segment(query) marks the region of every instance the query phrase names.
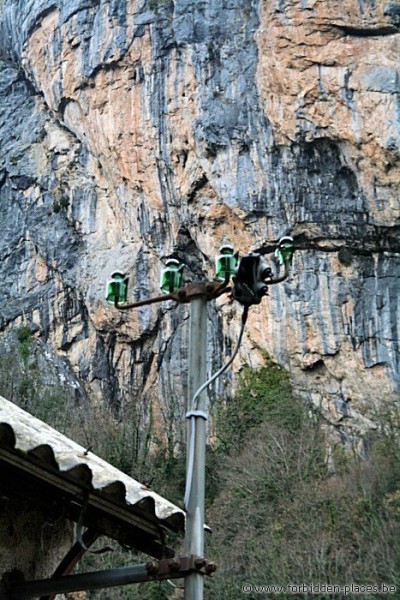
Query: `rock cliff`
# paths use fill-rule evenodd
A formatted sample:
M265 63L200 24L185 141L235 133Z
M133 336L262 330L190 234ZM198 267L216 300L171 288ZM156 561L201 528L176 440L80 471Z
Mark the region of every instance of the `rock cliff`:
M187 362L187 307L164 303L121 315L104 301L104 282L116 268L130 273L131 297L138 300L157 293L162 260L174 254L186 263L186 278L212 277L214 258L222 241L229 238L242 253L267 246L287 232L294 236L298 247L290 280L271 289L267 300L252 310L240 358L253 366L261 364L263 350L291 371L296 390L319 407L330 421L357 435L374 427L375 412L392 403L399 389L400 137L400 2L394 0L60 0L2 0L0 11L0 199L1 231L0 326L3 338L22 323L29 323L42 349L64 359L71 380L93 399L101 399L117 407L135 398L145 421L151 406L161 428L165 419L182 416ZM209 369L214 371L229 354L239 329L240 308L224 297L210 307ZM213 389L213 396L224 396L233 382L230 374Z

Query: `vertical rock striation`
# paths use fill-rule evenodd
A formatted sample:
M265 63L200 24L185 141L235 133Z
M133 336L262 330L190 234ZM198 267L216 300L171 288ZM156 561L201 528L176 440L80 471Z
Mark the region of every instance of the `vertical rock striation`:
M162 259L173 254L185 260L188 277L212 276L213 259L225 236L243 252L265 246L287 232L296 237L298 248L290 281L274 288L261 306L253 309L241 358L257 367L265 350L292 371L295 387L336 423L345 422L357 435L374 426L374 412L394 399L399 386L400 118L400 6L397 1L353 0L322 2L315 0L71 0L5 0L1 10L0 151L1 279L0 329L6 331L24 319L36 325L37 335L66 361L89 396L101 398L117 407L135 397L146 420L152 403L157 422L182 415L185 384L181 377L187 366L187 308L159 305L121 315L103 302L104 280L117 268L131 273L131 293L137 300L156 292ZM210 371L228 355L239 327L238 308L225 298L210 309ZM213 391L224 396L230 377Z

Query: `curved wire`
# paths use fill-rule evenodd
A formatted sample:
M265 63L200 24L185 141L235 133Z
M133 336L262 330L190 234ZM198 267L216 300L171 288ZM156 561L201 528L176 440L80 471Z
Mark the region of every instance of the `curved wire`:
M89 499L87 495L86 495L83 502L77 523L76 530L76 534L77 542L81 547L84 551L93 554L102 554L106 552L113 551L111 547L107 546L98 550L90 550L89 546L85 542L83 538L85 534L82 534L82 530L87 509L88 505L88 501Z
M240 347L248 314L248 307L244 307L242 315L242 321L241 328L237 342L232 355L226 363L204 383L198 388L193 397L191 410L196 410L199 397L203 391L221 375L225 372L232 363L238 352ZM193 475L195 442L195 419L193 415L191 418L191 428L190 443L188 459L186 483L185 493L183 502L185 510L187 508L191 491Z

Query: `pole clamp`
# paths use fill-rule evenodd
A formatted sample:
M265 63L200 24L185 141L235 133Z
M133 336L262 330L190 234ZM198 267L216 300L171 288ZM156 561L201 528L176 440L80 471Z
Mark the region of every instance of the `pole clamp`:
M186 413L186 418L188 418L188 419L193 417L196 418L202 418L207 421L208 419L208 415L206 412L199 410L191 410Z

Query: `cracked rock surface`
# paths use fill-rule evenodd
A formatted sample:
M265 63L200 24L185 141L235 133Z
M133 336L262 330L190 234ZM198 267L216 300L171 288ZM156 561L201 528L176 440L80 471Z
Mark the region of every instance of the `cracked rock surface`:
M186 279L213 276L213 260L223 239L229 239L242 253L267 246L284 234L294 235L298 247L289 281L273 287L261 305L252 309L238 367L244 361L255 367L261 364L263 350L291 371L296 391L321 408L333 423L346 421L347 430L359 436L374 427L374 416L381 406L392 404L399 390L400 142L400 3L395 0L174 0L4 0L0 9L0 258L0 328L3 334L25 321L33 325L36 336L61 358L88 396L118 406L135 398L146 420L151 403L160 428L168 417L180 418L184 411L188 308L167 303L121 314L103 301L105 281L116 268L130 273L130 296L138 300L157 293L161 261L172 254L186 262ZM209 371L214 371L229 356L240 326L240 308L224 298L209 307ZM211 397L226 397L232 386L231 374L213 388Z

